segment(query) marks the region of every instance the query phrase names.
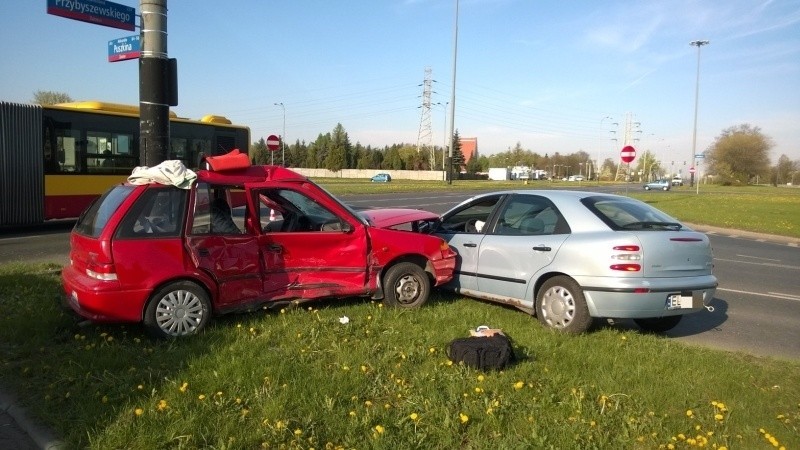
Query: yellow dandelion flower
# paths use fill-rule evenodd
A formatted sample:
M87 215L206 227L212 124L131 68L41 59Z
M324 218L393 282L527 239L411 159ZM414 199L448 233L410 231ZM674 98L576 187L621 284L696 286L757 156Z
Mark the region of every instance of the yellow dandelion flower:
M413 413L409 415L409 418L413 421L417 421L419 417L417 413Z
M522 381L519 381L514 384L514 389L518 390L523 388L525 385L526 384Z
M349 413L349 416L354 417L356 417L356 412L351 410Z
M365 406L367 407L371 407L373 404L370 400L366 400L364 403Z
M436 350L434 347L430 347L429 349L429 353L433 354L434 352L435 354Z
M198 399L202 401L203 400L207 397L203 394L200 394L198 397Z
M484 381L485 377L482 375L478 375L477 380L480 382Z
M376 425L374 428L377 433L379 434L383 434L385 430L383 426L379 425Z
M694 414L692 410L690 409L686 411L686 416L689 417L693 417Z
M591 427L595 427L596 425L596 421L592 420L592 422L591 420L589 424L590 426Z
M718 421L722 421L724 418L725 417L721 414L715 414L714 418Z
M138 390L143 390L144 386L143 388L143 385L139 384L137 387Z
M462 424L464 424L468 422L469 420L469 416L465 414L463 412L459 414L459 418Z
M183 382L183 383L179 388L180 392L185 393L188 388L188 384L187 382Z
M453 361L449 360L445 363L447 366L451 366L453 365Z
M360 368L362 372L367 372L368 369L367 366L363 365L361 365Z
M302 434L302 430L298 429L295 429L294 431L294 435L297 436L301 436Z
M144 412L142 408L137 408L134 410L134 414L137 416L141 416L143 413Z
M160 400L158 405L157 408L160 412L161 411L165 410L168 406L166 401L162 399L163 400Z
M622 340L627 340L627 336L624 335L622 336L621 337Z
M281 430L286 428L286 423L281 420L277 420L276 423L275 427L277 430Z
M475 387L475 389L474 387L475 393L482 393L484 390L483 389L479 387Z

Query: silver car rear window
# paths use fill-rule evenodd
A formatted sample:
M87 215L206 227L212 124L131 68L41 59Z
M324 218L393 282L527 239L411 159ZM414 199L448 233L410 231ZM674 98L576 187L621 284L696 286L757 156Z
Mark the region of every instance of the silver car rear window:
M581 202L593 213L614 230L676 230L683 227L676 219L645 203L634 199L622 197L594 196L582 199Z

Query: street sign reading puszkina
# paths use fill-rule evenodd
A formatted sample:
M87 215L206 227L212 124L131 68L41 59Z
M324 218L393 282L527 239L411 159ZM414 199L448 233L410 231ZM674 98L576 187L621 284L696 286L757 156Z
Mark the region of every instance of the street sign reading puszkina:
M636 156L636 152L634 147L632 146L624 146L620 153L621 160L626 163L630 163L634 160Z
M108 62L114 62L139 58L141 54L140 35L133 35L108 41Z
M47 13L54 15L95 24L132 31L135 31L135 8L118 4L103 0L47 0Z

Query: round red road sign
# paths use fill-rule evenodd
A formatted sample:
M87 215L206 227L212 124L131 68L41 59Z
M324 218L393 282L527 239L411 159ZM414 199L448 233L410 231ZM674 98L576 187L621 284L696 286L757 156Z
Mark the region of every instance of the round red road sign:
M632 146L624 146L620 153L621 160L626 163L630 163L635 159L636 155L636 149Z
M695 173L696 170L695 167L690 167L689 172L691 173Z
M280 145L280 141L277 135L271 135L267 138L266 143L267 147L270 151L274 151L279 149Z

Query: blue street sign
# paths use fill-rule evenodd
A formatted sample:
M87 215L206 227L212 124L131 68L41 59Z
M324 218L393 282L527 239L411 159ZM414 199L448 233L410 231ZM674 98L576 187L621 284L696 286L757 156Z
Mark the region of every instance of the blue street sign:
M103 0L47 0L47 13L54 15L91 23L132 31L135 31L135 9L127 6L118 4Z
M108 62L114 62L139 58L141 53L140 40L140 35L133 35L135 36L130 36L108 41Z

